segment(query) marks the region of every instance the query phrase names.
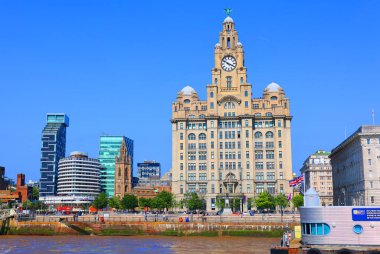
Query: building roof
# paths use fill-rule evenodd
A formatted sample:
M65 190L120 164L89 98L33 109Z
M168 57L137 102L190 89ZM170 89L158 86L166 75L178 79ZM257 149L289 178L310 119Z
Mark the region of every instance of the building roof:
M320 150L316 151L313 155L327 155L327 156L331 154L331 153L324 150Z
M224 23L228 23L226 22L234 23L233 19L229 16L227 16L224 20L223 24Z
M277 92L282 89L281 86L280 86L276 83L273 82L269 84L265 89L265 91L272 92Z
M195 89L191 88L193 87L188 86L184 87L181 91L183 94L184 95L191 95L192 93L196 93Z
M359 127L358 130L348 137L343 141L336 147L331 151L330 158L336 154L339 151L345 147L351 142L360 136L376 135L380 135L380 126L378 125L372 125L374 126L368 125L363 125Z

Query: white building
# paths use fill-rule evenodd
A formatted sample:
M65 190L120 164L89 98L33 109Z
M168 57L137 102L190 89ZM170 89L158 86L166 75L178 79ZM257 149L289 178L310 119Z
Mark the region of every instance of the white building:
M88 154L81 152L72 152L69 157L61 159L59 162L58 175L58 196L97 196L100 192L100 173L101 165L97 159L88 158Z

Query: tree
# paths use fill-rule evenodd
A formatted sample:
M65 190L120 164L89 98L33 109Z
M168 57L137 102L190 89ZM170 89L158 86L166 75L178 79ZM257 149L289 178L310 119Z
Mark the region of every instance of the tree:
M128 210L134 210L138 205L138 200L136 196L132 194L125 194L121 201L121 205L123 209Z
M220 210L224 209L225 205L225 199L218 196L217 195L216 202L216 208L217 206Z
M280 193L282 194L278 194L275 198L275 204L279 206L281 211L283 211L284 208L288 206L289 202L288 198L284 195L286 194Z
M97 209L102 209L106 208L108 204L108 200L106 195L103 191L103 193L99 194L95 199L92 204L92 206L93 206Z
M38 186L34 186L32 192L32 200L38 200L39 198L39 188Z
M267 209L267 210L272 209L275 207L275 201L273 196L267 192L261 192L255 199L255 204L257 208L261 210L264 209L264 210Z
M162 191L154 198L155 202L156 209L157 208L161 210L162 209L168 209L174 206L174 197L172 193L166 191Z
M108 199L108 203L109 207L117 209L121 208L120 207L120 199L116 196L114 196Z
M200 198L197 193L193 192L191 193L186 193L184 196L183 204L190 210L194 210L203 209L203 202Z
M148 198L141 197L140 199L139 197L139 207L151 207L152 199Z
M232 200L232 205L233 209L235 212L240 211L241 200L238 198L236 198Z
M296 195L292 198L292 202L294 206L294 207L298 209L300 207L304 205L304 199L303 195Z

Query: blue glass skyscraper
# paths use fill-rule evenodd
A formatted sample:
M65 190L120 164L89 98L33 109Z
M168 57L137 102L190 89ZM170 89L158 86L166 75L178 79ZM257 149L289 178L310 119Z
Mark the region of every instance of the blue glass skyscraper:
M48 113L47 116L47 123L42 132L41 164L40 173L41 173L40 182L40 188L39 192L40 196L53 196L57 194L58 163L61 158L65 158L66 142L66 129L69 125L69 119L66 114L60 113Z
M127 154L131 157L132 167L133 172L133 140L130 139L124 136L100 136L99 155L99 161L102 167L101 172L101 185L102 191L106 193L108 197L109 196L115 196L115 160L119 153L120 148L123 140L124 139L127 149Z

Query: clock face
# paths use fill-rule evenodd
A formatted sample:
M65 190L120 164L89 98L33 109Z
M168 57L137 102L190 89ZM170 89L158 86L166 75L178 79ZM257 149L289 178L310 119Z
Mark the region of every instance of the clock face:
M227 71L231 71L235 69L237 64L236 59L232 56L227 56L223 57L221 64L223 70Z

